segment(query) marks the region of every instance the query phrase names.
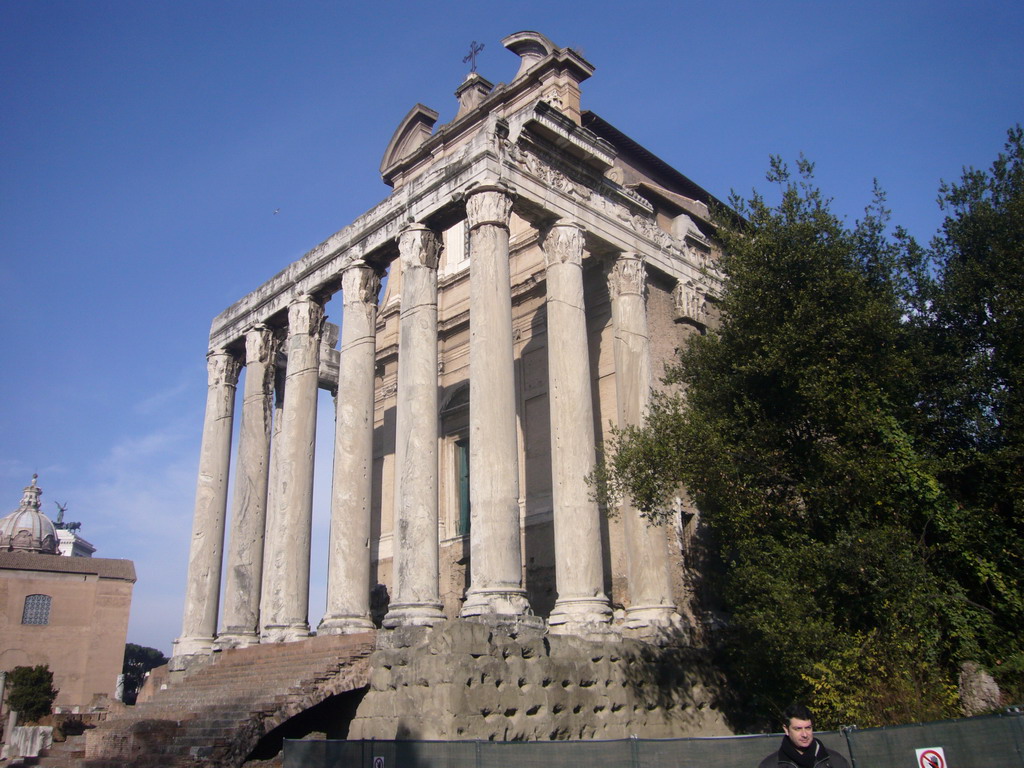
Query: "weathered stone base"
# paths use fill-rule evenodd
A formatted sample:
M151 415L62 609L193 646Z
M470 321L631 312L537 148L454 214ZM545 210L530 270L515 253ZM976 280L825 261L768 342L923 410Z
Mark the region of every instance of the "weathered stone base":
M432 628L406 627L379 635L378 649L371 658L370 688L350 725L349 739L480 739L497 740L614 739L634 735L647 738L725 735L732 733L715 704L718 676L701 652L683 648L660 648L633 640L588 641L569 636L555 636L529 631L516 634L475 622L457 619Z

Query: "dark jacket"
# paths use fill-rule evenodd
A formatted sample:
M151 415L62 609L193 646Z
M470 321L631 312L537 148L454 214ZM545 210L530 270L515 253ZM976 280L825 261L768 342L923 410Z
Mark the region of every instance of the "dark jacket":
M815 764L815 768L850 768L847 760L839 753L826 747L816 738L814 744L817 750ZM759 768L798 768L791 760L782 753L781 749L770 754L760 763Z

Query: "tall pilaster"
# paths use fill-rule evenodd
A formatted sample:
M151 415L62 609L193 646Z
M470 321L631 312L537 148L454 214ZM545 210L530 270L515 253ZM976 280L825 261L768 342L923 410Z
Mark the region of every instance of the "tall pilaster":
M545 237L547 340L552 469L553 516L557 599L548 621L552 632L580 634L610 621L611 609L603 587L602 547L599 510L584 479L594 468L595 452L592 397L582 271L583 231L577 224L557 223Z
M195 502L183 621L182 635L174 641L173 656L177 658L212 652L217 625L221 570L226 517L234 403L240 366L236 355L222 349L208 354L208 389Z
M223 628L216 643L221 647L242 647L258 642L258 623L262 581L272 420L272 398L277 347L272 329L259 324L246 333L245 381L238 448L227 565L227 578L224 599Z
M375 331L380 280L374 269L363 262L355 262L342 273L342 316L338 390L336 397L336 420L328 576L327 610L318 630L320 634L341 634L368 631L374 626L370 616L370 543L374 406Z
M273 539L273 562L265 564L271 570L265 603L268 615L262 623L261 631L265 640L274 642L298 640L309 635L308 611L313 483L320 340L324 317L323 308L317 300L307 295L294 300L288 309L287 360L283 422L275 471L276 491L273 496L276 509L270 514L275 528L266 534Z
M470 263L470 422L471 582L461 614L465 617L517 617L529 614L529 605L522 583L522 560L520 534L518 448L517 444L509 253L509 228L512 200L505 188L481 187L470 192L466 205L469 233Z
M400 313L396 429L395 525L393 559L395 594L383 623L390 628L405 625L432 625L444 619L440 597L438 562L438 436L437 269L440 246L437 235L422 225L413 225L400 235L399 244L402 272L401 309Z
M612 299L618 423L620 427L640 424L646 414L650 399L652 382L649 338L646 314L644 260L635 254L622 254L615 262L609 284ZM626 627L634 629L644 629L675 624L679 618L672 600L667 548L664 532L660 527L650 525L626 499L620 507L626 541L626 554L629 585L629 604L626 610Z

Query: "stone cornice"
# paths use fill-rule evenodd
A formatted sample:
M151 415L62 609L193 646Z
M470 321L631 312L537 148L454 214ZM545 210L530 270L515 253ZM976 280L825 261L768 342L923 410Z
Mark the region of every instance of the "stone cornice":
M536 102L515 117L515 134L510 133L509 124L495 118L454 156L446 157L322 243L215 318L211 327L210 350L240 345L246 330L259 322L280 326L287 306L296 297L306 294L325 299L339 288L341 272L359 260L383 269L397 254L396 239L409 222L428 222L451 208L448 218L463 216L464 196L474 185L502 185L515 190L515 211L540 225L559 218L580 223L587 232L587 248L591 253L635 251L644 255L650 268L706 288L714 296L717 282L710 271L709 253L658 228L649 203L637 194L600 175L595 166L581 164L577 155L559 161L559 147L533 129L551 114ZM576 134L582 146L587 134Z

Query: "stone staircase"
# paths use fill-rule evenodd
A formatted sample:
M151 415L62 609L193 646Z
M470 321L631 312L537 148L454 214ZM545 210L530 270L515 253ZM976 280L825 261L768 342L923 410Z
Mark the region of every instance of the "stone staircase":
M149 701L137 705L86 733L85 757L65 764L74 768L239 768L263 735L330 696L366 686L369 673L369 657L375 647L375 633L352 635L324 635L293 643L261 645L215 653L211 661L160 691Z

